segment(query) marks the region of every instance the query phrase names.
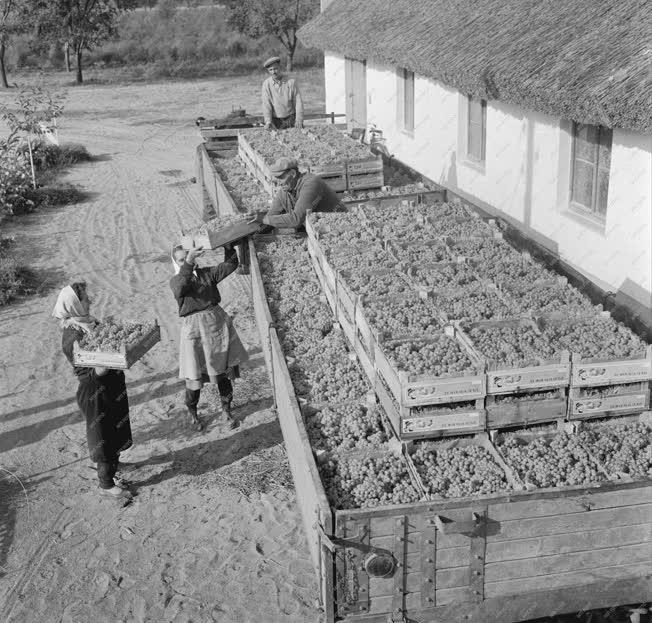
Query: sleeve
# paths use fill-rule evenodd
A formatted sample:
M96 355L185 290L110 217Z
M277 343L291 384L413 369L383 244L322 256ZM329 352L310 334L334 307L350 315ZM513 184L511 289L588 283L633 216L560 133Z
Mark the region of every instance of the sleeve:
M313 209L319 204L322 199L322 192L319 183L320 179L316 178L304 186L300 191L292 211L286 214L276 215L271 216L268 214L264 221L277 228L297 228L305 222L306 215L309 209Z
M296 124L303 124L304 112L304 108L302 99L301 94L295 80L294 85L295 111L296 119Z
M73 346L75 341L80 341L83 337L83 332L80 330L64 329L62 340L62 351L70 363L75 369L76 375L81 378L90 378L97 381L97 376L94 368L90 367L75 366L73 362Z
M266 124L270 123L272 122L273 110L272 106L271 97L268 87L268 81L264 80L262 87L262 107L264 120Z
M274 216L282 214L285 212L285 206L288 202L285 191L281 190L276 193L272 201L271 207L268 211L266 216Z
M193 266L185 261L178 274L173 277L170 281L170 286L175 297L178 300L187 295L190 291L192 279Z
M239 263L237 253L235 247L231 247L229 250L225 249L225 260L217 266L209 268L211 278L214 282L216 284L223 280L237 269Z

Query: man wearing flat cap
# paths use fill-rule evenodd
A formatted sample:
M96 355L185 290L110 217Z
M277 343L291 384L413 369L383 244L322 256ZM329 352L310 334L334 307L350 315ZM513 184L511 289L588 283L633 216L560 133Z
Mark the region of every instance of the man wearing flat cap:
M293 127L301 128L303 124L303 104L301 95L294 79L283 76L280 65L280 58L275 56L270 58L264 63L264 67L270 75L264 82L262 88L262 102L263 114L266 128L286 129Z
M308 210L319 212L345 211L344 206L335 192L322 178L309 172L299 173L297 160L289 158L280 158L270 168L271 174L276 178L279 189L273 200L271 208L268 212L258 212L251 222L255 221L276 228L291 228L300 229L304 224Z

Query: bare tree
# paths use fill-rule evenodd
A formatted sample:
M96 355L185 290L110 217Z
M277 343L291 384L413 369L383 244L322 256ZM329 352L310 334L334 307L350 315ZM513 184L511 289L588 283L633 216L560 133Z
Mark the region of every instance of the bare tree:
M293 71L293 60L297 44L296 33L300 26L314 16L319 10L319 0L229 0L229 23L240 32L254 38L258 38L268 35L272 35L278 39L287 51L287 71Z
M26 22L20 18L20 8L16 0L0 0L0 82L4 88L9 88L6 72L5 57L6 49L12 35L17 34L25 30L25 26Z

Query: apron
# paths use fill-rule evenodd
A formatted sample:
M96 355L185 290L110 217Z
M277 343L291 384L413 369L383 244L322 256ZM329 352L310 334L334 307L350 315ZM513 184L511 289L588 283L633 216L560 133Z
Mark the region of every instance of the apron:
M249 358L233 325L231 317L218 305L209 308L182 318L180 339L179 378L213 383L217 383L217 377L224 373L230 367L238 366Z

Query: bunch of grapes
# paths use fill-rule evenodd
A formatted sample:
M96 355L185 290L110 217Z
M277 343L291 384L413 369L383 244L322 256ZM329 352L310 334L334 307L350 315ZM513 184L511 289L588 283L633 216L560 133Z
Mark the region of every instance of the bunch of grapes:
M507 289L506 293L510 298L514 311L518 313L533 310L542 313L562 312L575 315L593 313L594 308L590 300L568 284L555 283L551 284L536 284L520 285L516 287Z
M343 277L346 283L354 294L361 294L374 297L391 295L394 296L400 295L404 296L414 293L414 290L402 273L394 270L390 270L383 272L358 271L354 270L346 273Z
M477 350L487 359L499 366L510 367L522 367L539 365L542 360L555 358L562 349L556 350L547 340L536 333L533 327L528 325L516 326L501 326L468 328L468 325L463 325Z
M424 375L437 377L456 376L474 373L473 364L467 354L457 342L442 333L438 335L433 334L434 340L426 342L417 339L388 342L384 343L382 347L384 352L395 367L414 375Z
M294 128L292 128L276 133L275 137L283 147L294 154L296 158L300 159L302 165L313 167L323 166L331 164L343 163L345 159L342 154L334 150L320 141L316 141L310 138L306 131Z
M399 261L406 261L411 264L434 263L449 261L451 260L447 247L443 243L438 245L422 244L416 245L412 244L408 245L396 245L392 247L392 253L396 256Z
M559 323L544 323L543 337L560 350L567 349L586 358L598 357L611 358L621 358L637 356L644 356L646 345L640 338L624 325L607 316L596 316Z
M612 385L597 387L590 387L580 388L579 393L580 397L584 398L591 397L601 398L631 393L640 389L639 383L627 383L625 384Z
M441 325L437 317L437 309L432 300L412 296L408 298L398 298L394 300L390 298L364 300L363 304L365 317L373 328L387 336L419 335L423 333L440 332Z
M466 237L487 236L491 236L493 232L492 227L480 219L474 218L467 218L466 220L436 217L434 217L432 226L436 235L441 236Z
M249 129L244 131L245 137L250 146L268 163L273 163L278 159L282 157L291 158L295 158L295 154L276 139L272 133L264 129Z
M652 475L652 430L647 424L640 422L620 422L613 423L590 425L579 432L578 436L610 474L626 474L633 477L647 477Z
M487 279L500 286L513 286L521 288L526 288L539 279L552 279L556 276L542 265L529 260L522 256L516 257L512 253L508 253L503 258L494 260L490 263L479 263L477 266L478 273L481 278Z
M136 344L144 337L155 327L155 321L151 321L144 323L116 320L108 317L105 321L95 326L91 333L85 333L80 342L80 346L83 350L107 352L119 352L124 344L128 347Z
M382 426L380 412L375 409L368 409L359 404L353 403L339 405L329 406L306 418L308 432L312 445L316 448L331 451L342 450L379 445L388 441Z
M475 445L437 450L432 448L432 444L418 443L411 457L426 489L429 493L446 498L456 498L477 495L487 495L512 489L504 472L485 448Z
M483 289L466 287L459 290L449 291L437 298L436 303L450 319L477 321L478 320L501 319L513 316L512 309L496 294Z
M411 503L419 500L419 493L412 483L407 466L403 458L387 452L379 456L356 457L342 456L335 456L319 466L328 497L334 507L339 509L348 508L366 508L375 506Z
M475 238L466 238L454 239L449 245L449 250L453 256L463 256L481 263L485 263L508 259L519 260L521 257L520 253L510 246L504 241L489 237L479 237Z
M320 232L320 235L324 236L328 233L335 234L343 234L348 233L352 230L365 229L360 225L364 223L364 216L357 209L352 209L346 212L315 212L310 215L310 221L314 228Z
M396 267L396 262L387 251L376 245L368 245L362 253L338 253L328 254L328 259L331 266L336 270L342 270L346 271L388 269Z
M469 211L462 204L446 203L427 203L416 206L418 213L424 217L429 217L433 220L438 221L460 219L468 219L470 215Z
M606 479L581 443L577 436L564 433L557 433L550 439L539 437L527 442L518 437L518 433L509 433L499 444L499 448L509 466L516 470L521 480L537 487L555 487L596 483Z
M446 264L425 266L421 268L417 268L412 276L412 281L420 285L437 289L459 288L472 285L476 286L480 284L474 268L468 263L460 263L458 264Z
M306 134L314 136L317 140L312 142L307 136L305 141L315 146L319 152L335 151L340 162L341 161L367 160L375 157L370 151L368 146L350 138L330 124L320 125L311 126Z

